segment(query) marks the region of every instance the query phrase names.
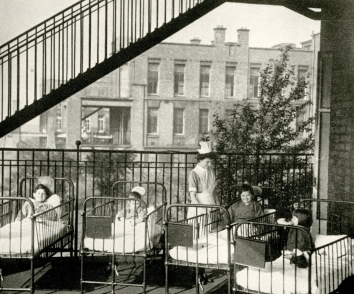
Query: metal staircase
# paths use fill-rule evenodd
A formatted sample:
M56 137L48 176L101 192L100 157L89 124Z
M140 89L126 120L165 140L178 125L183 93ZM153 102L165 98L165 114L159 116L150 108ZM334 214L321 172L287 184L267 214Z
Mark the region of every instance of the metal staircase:
M59 103L131 60L225 2L224 0L82 0L4 44L0 48L0 137L4 136Z

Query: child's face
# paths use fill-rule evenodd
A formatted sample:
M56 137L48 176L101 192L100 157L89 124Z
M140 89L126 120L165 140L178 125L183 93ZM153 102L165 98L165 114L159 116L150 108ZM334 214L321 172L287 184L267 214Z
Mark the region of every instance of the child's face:
M37 191L33 193L33 195L34 199L38 202L42 202L46 200L47 196L47 195L44 189L38 189Z
M297 226L299 222L298 217L297 217L293 215L291 221L294 226Z
M128 201L130 209L134 210L135 209L139 207L140 206L140 202L135 200L135 198L133 197L128 197L132 199L131 201Z
M251 204L250 203L253 199L253 195L248 191L244 191L241 193L241 197L242 203L243 201L245 205Z

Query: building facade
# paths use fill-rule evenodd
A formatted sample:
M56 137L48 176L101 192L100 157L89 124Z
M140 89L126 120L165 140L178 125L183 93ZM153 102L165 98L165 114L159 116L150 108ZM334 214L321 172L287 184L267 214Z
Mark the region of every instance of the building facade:
M154 47L120 68L91 85L32 122L32 127L24 126L19 133L17 148L23 146L50 148L76 148L75 142L79 139L82 143L82 148L151 150L195 150L202 135L208 133L212 126L214 115L226 116L234 104L247 99L250 103L258 104L260 72L270 59L279 57L279 49L286 44L280 44L270 48L255 48L249 47L250 30L244 28L238 29L238 39L234 42L226 42L226 28L219 26L214 29L214 39L210 45L205 45L196 37L187 44L179 43L162 43ZM303 77L310 73L309 94L304 98L314 100L316 86L315 53L316 35L310 40L302 43L302 48L294 48L290 53L290 64L295 66L298 77ZM314 113L313 107L309 107L298 120L302 120Z

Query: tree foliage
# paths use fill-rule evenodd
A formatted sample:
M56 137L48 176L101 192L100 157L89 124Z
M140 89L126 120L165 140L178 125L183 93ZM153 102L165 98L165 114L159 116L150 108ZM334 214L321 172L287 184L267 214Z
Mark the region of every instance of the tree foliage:
M216 168L219 182L218 190L229 202L230 196L226 197L224 191L231 191L242 182L246 181L251 184L267 186L275 186L287 193L288 200L302 197L306 197L312 186L312 174L302 168L305 164L303 157L292 156L295 154L312 152L314 145L314 138L312 132L312 124L315 117L308 117L300 121L296 119L310 107L311 101L308 97L308 75L304 78L298 78L295 73L296 67L289 64L290 47L285 47L280 50L280 55L278 59L271 59L260 73L259 92L259 97L258 101L246 99L235 104L229 116L224 118L217 114L214 118L213 128L211 132L215 145L216 151L220 154L233 153L232 157L228 156L221 156ZM287 179L288 169L290 165L294 173L292 177L294 181L290 182ZM268 157L267 153L294 154L291 156Z
M290 47L286 47L281 50L280 59L272 59L260 73L259 98L258 103L248 100L244 100L239 103L235 104L229 117L222 118L217 114L214 119L212 134L216 144L216 151L221 153L228 152L246 152L251 153L274 152L297 152L312 151L314 140L311 127L315 117L310 117L300 123L295 125L295 121L301 114L312 102L307 98L308 79L304 78L298 79L295 73L295 66L289 66L289 57ZM299 139L299 136L302 132L306 132L306 137Z

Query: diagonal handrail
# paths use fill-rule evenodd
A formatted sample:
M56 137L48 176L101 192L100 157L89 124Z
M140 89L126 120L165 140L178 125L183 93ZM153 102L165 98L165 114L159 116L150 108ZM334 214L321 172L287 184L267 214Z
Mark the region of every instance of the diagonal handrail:
M45 111L132 59L225 2L225 0L82 0L71 6L6 43L0 46L0 138Z

